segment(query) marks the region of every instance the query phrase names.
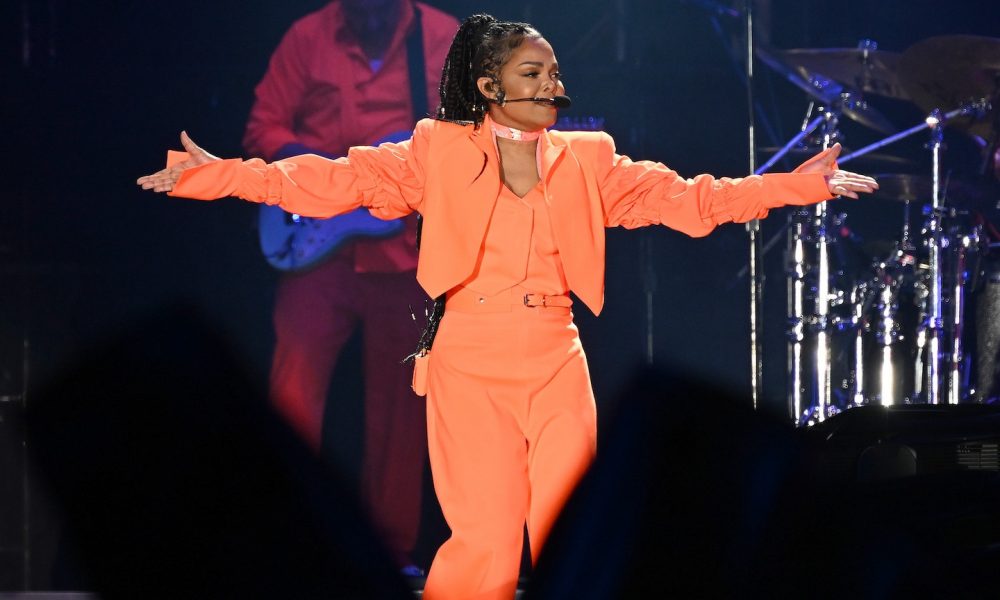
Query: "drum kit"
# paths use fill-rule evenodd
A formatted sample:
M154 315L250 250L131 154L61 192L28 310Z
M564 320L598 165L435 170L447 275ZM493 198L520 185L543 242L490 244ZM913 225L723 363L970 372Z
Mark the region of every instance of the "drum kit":
M929 173L876 175L881 187L870 202L899 206L902 217L892 239L867 256L867 267L847 274L835 258L838 244L846 244L844 214L834 214L825 203L792 212L787 230L788 346L789 412L796 425L812 425L852 407L872 403L884 405L919 403L938 404L982 401L999 390L989 390L995 375L999 315L978 310L975 328L968 327L967 302L993 280L975 277L990 258L990 241L996 242L1000 201L1000 39L960 35L929 38L900 53L882 51L869 39L852 48L758 51L758 58L807 94L809 106L800 132L756 172L763 173L791 152L813 153L842 139L838 124L845 117L887 138L840 157L840 165L862 158L882 171L909 162L888 152L889 145L923 132L930 157ZM974 178L958 179L943 167L945 126L971 140L982 162L967 169ZM927 117L901 132L868 101L874 96L916 104ZM974 382L969 340L975 336L981 351L994 356L977 356L978 382ZM1000 304L983 297L982 306L1000 310ZM922 207L922 218L911 219L911 207ZM999 276L991 293L1000 294Z

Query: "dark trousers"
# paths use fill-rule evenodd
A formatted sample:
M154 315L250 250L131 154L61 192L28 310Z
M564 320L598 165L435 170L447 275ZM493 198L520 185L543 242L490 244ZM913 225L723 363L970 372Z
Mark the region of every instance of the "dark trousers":
M423 311L425 295L416 282L414 271L395 274L355 273L352 259L343 256L333 258L311 271L286 275L278 286L274 317L276 344L271 373L271 397L277 408L313 448L319 451L324 406L333 369L346 341L358 326L362 327L365 379L365 410L362 494L374 522L400 563L405 563L416 542L421 512L420 505L423 468L427 453L425 402L410 390L412 367L400 363L414 348L418 332L408 310Z

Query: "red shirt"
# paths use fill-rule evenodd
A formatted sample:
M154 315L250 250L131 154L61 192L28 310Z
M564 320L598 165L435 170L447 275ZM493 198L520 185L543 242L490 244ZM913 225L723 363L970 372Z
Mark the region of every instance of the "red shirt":
M272 161L276 152L286 144L297 143L330 155L345 155L349 147L370 144L389 134L403 130L412 132L414 121L409 82L406 39L414 23L414 3L420 8L423 33L428 102L429 111L437 107L440 72L458 24L454 18L425 4L404 2L399 23L378 70L374 71L352 31L347 27L339 2L335 1L293 23L272 56L268 69L255 90L256 99L247 124L243 145L250 155ZM403 233L387 240L358 240L340 252L354 253L356 272L398 272L416 269L415 217L409 217Z

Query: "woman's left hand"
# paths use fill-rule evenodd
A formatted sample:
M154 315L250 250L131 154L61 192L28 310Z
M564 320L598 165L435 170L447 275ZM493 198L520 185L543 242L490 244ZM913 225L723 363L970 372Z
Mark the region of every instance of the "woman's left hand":
M830 193L835 196L845 196L857 199L859 193L871 193L878 188L878 183L873 178L848 171L837 169L836 160L841 151L841 146L838 142L828 149L821 152L804 163L793 172L800 173L818 173L824 176Z

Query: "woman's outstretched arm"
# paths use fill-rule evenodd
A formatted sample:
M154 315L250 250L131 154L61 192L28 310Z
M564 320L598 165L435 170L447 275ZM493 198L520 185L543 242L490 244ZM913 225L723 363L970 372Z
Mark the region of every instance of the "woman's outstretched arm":
M138 178L137 183L141 188L174 196L205 200L234 196L253 202L277 205L290 212L312 217L330 217L364 206L376 217L387 219L399 218L420 209L423 187L422 151L426 144L426 133L418 126L413 139L371 147L352 148L346 157L332 160L316 155L303 155L269 163L259 159L221 159L200 148L185 132L180 135L185 152L169 152L167 167L155 173Z
M634 161L615 152L613 141L608 136L597 155L598 178L605 210L606 225L630 228L661 224L696 237L706 235L718 225L728 222L742 222L765 217L770 209L788 205L804 205L819 202L838 195L857 198L859 193L869 193L878 187L873 178L837 169L836 161L840 148L839 144L815 156L792 172L739 178L715 177L705 174L689 179L683 178L663 164L650 161Z

